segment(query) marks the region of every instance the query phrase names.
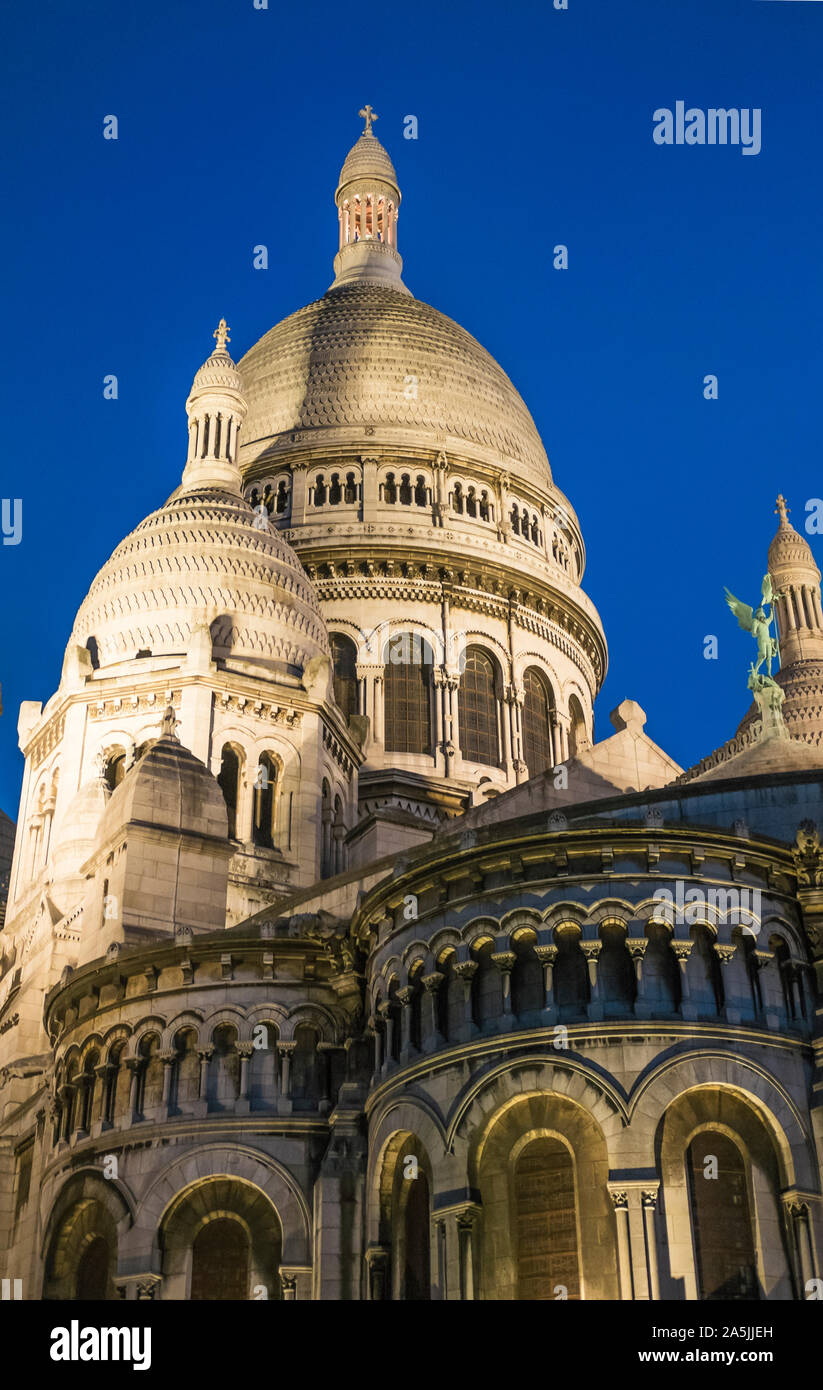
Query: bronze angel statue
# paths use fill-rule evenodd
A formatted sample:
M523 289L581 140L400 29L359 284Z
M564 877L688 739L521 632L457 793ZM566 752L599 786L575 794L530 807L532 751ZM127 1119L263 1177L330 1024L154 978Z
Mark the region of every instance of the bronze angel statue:
M736 617L741 628L752 634L757 643L757 661L751 665L750 675L753 680L757 679L760 666L765 662L769 680L771 681L772 660L779 659L779 647L777 638L770 635L770 625L775 615L774 608L775 600L777 596L773 588L771 577L768 573L763 577L761 590L762 600L756 610L736 598L726 586L726 602ZM767 617L766 608L771 605L772 613Z

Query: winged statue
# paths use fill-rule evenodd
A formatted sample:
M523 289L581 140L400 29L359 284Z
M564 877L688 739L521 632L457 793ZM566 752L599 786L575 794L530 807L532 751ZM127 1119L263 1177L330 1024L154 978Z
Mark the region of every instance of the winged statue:
M727 587L725 588L726 602L736 617L741 628L751 633L757 643L757 661L752 663L750 670L750 681L757 681L759 669L765 661L769 682L772 681L772 662L779 659L779 650L778 639L770 635L770 626L775 614L774 606L777 595L773 587L771 576L767 573L762 580L760 605L755 609L736 598ZM771 613L767 616L766 609L771 606ZM761 681L765 678L760 676Z

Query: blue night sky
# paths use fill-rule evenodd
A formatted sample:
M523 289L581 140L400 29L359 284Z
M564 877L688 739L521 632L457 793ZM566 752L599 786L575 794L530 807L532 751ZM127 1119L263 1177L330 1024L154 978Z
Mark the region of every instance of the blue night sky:
M731 737L748 704L745 675L754 647L724 607L723 583L750 603L759 593L778 490L788 495L799 528L806 500L822 493L818 407L821 364L821 88L823 3L745 0L570 0L567 13L540 3L279 4L257 12L251 0L143 0L138 4L10 0L2 13L5 335L2 496L23 498L23 543L1 547L3 618L0 806L16 816L22 765L15 734L20 700L46 700L56 687L74 614L94 575L121 538L177 486L186 453L185 398L221 313L228 317L236 359L275 322L328 288L337 233L333 194L341 162L362 127L357 108L369 101L381 116L375 131L394 159L404 197L398 240L410 289L467 327L503 365L528 403L547 447L555 478L577 508L588 548L585 587L603 615L611 669L597 705L597 737L609 735L608 711L628 696L644 705L650 735L685 766ZM656 146L651 113L680 99L689 106L762 108L762 149ZM553 270L552 247L569 245L569 271ZM269 271L253 270L252 247L269 245ZM119 116L119 141L101 138L105 115ZM103 400L103 377L119 376L120 400ZM705 374L718 374L719 399L703 400ZM719 635L719 660L703 659L705 635ZM404 115L418 116L419 140L403 139ZM823 539L809 538L820 564Z

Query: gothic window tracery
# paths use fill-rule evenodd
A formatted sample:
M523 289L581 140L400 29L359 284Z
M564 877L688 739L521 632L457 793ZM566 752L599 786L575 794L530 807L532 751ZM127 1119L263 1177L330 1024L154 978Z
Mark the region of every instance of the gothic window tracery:
M357 651L354 641L344 634L334 632L329 634L334 676L333 680L335 700L346 718L357 713Z
M698 1283L698 1296L702 1301L757 1301L759 1294L746 1168L742 1154L735 1143L719 1130L705 1130L694 1138L686 1154Z
M499 668L491 656L481 647L471 647L467 650L458 692L458 710L461 751L464 759L497 767L500 761L499 710L501 683Z
M523 755L530 777L535 777L552 767L554 763L551 734L551 718L554 708L554 696L543 673L531 666L525 671L524 682L525 697L522 711Z
M431 752L431 707L432 655L428 645L418 634L404 633L393 635L386 646L384 687L385 695L385 747L387 751L424 754Z

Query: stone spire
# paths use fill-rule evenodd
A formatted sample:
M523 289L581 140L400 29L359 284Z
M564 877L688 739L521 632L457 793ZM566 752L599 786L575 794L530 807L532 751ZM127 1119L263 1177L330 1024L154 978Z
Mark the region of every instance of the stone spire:
M182 482L183 492L215 487L241 496L241 475L238 464L238 436L247 411L241 378L226 346L230 338L226 320L222 317L213 335L216 340L215 350L196 374L186 406L189 423L189 449Z
M788 518L789 508L782 494L777 499L775 510L780 519L776 534L769 548L768 567L775 589L780 595L775 605L780 642L781 667L786 667L800 660L823 659L823 610L821 606L820 574L807 541L794 528Z
M392 160L374 134L372 126L379 118L369 104L358 112L365 122L364 130L343 164L335 197L339 222L339 249L334 261L335 277L333 288L362 281L381 284L405 294L409 293L402 281L402 260L397 250L397 223L401 196Z

